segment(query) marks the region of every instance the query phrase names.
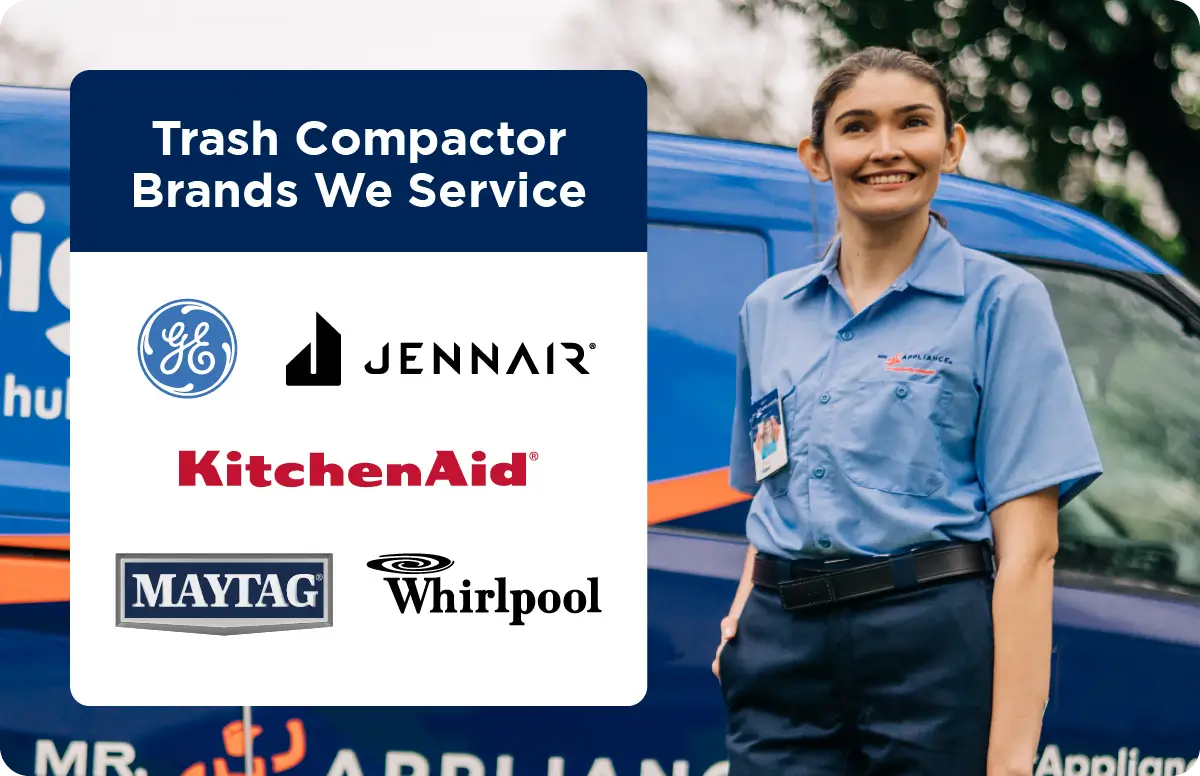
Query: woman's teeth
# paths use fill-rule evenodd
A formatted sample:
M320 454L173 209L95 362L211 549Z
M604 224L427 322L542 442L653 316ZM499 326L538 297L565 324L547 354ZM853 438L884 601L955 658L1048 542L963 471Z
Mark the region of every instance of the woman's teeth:
M880 185L904 183L910 180L911 176L904 174L895 174L891 175L871 176L867 178L867 183L871 185Z

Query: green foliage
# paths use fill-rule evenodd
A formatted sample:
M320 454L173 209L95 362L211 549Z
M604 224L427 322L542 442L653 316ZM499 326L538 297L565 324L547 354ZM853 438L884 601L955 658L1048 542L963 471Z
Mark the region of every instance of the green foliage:
M1123 188L1096 187L1089 192L1079 206L1100 216L1143 243L1162 258L1178 267L1187 275L1193 278L1200 277L1200 267L1196 267L1194 257L1188 255L1182 240L1177 237L1170 239L1165 238L1144 224L1140 215L1141 203Z
M823 63L831 65L853 51L876 44L911 50L937 65L950 85L956 116L967 129L1004 128L1019 132L1029 149L1021 167L1029 190L1061 198L1071 160L1104 158L1122 165L1132 150L1144 156L1182 226L1180 238L1166 240L1144 225L1128 195L1091 189L1070 198L1135 235L1200 280L1200 267L1184 262L1185 244L1200 252L1200 197L1186 175L1200 150L1200 90L1185 75L1196 72L1200 45L1200 21L1187 6L1177 0L728 0L753 23L765 7L780 7L802 13L812 26L816 49Z

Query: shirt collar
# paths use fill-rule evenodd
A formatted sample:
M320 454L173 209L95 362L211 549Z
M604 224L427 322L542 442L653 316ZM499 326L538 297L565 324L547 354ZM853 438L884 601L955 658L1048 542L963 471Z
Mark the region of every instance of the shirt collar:
M964 256L961 244L931 216L927 233L912 263L896 281L895 288L901 290L909 286L931 293L955 297L964 296ZM785 292L784 299L789 298L809 287L820 277L830 282L837 267L841 244L840 234L831 244L820 261L815 272L808 274Z

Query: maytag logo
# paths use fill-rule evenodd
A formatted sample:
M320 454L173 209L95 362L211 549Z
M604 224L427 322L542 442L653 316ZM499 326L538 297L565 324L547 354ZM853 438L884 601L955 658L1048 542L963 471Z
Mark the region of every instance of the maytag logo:
M330 627L332 623L331 554L186 554L118 554L116 559L117 581L117 627L225 635Z
M502 348L495 343L431 343L406 341L398 343L398 373L409 375L429 373L437 375L448 373L474 375L484 373L510 375L521 373L536 375L554 375L557 369L571 368L576 374L591 374L583 365L585 347L573 342L536 343L532 347L521 341L514 347ZM285 384L289 386L340 386L342 382L342 337L340 332L318 312L316 318L315 338L307 344L285 365ZM364 364L362 369L369 375L382 375L392 370L390 343L385 342L377 358ZM595 349L595 343L589 343L586 349Z

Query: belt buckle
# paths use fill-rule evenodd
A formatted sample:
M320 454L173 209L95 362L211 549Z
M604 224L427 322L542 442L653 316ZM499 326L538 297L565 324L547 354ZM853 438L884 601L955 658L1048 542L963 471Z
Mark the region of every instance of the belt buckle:
M779 584L779 591L784 609L791 611L805 609L833 603L837 600L828 574L817 577L795 580Z

